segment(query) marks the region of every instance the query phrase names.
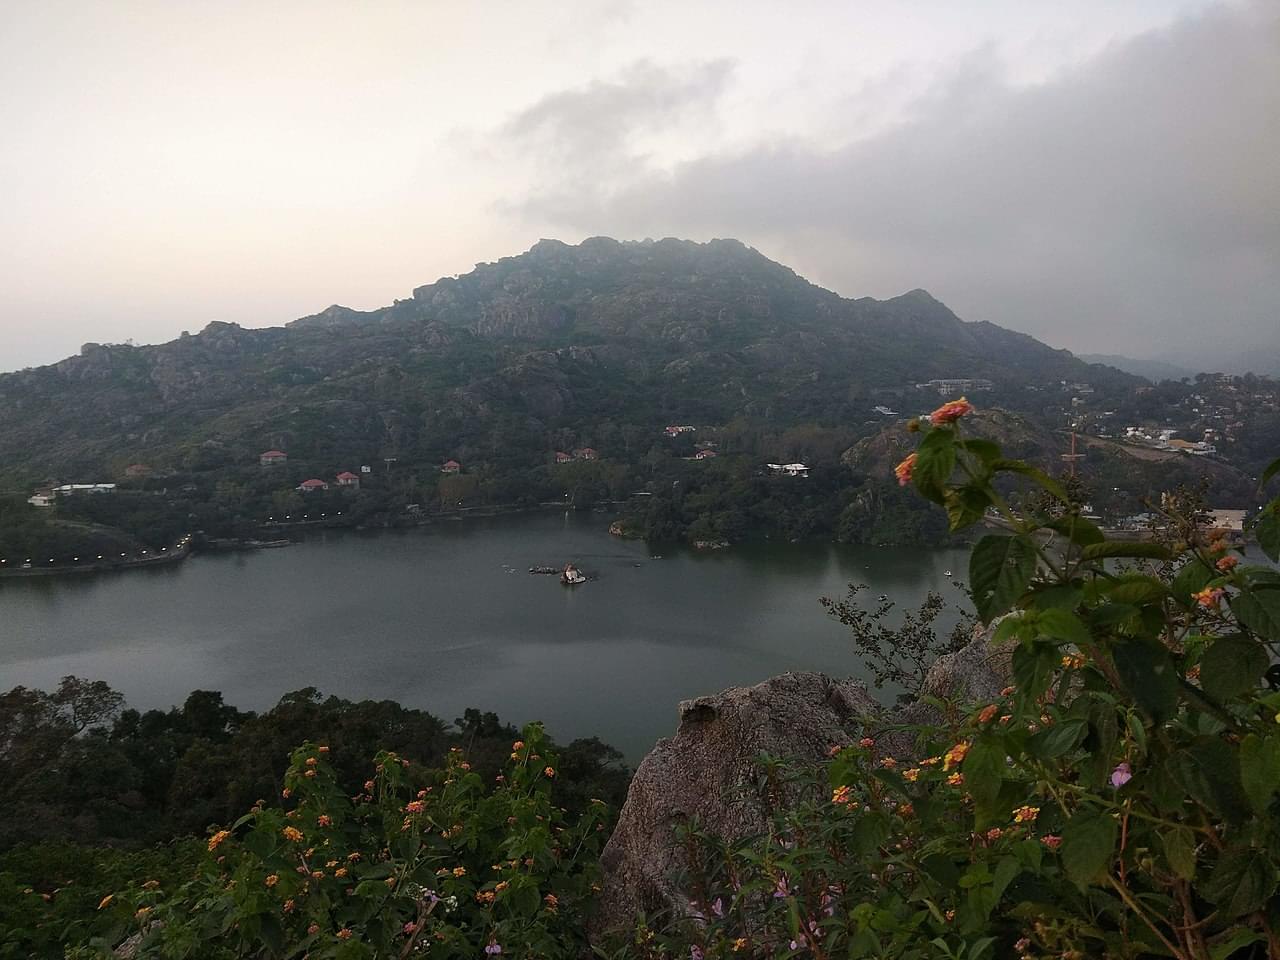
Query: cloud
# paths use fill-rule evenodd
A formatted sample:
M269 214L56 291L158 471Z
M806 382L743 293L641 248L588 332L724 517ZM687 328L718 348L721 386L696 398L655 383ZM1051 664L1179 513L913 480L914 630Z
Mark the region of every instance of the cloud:
M693 105L712 105L729 77L723 65L674 81L651 65L615 83L549 96L507 125L513 134L545 136L555 149L600 160L562 168L561 175L522 200L516 209L528 220L586 233L739 237L846 295L887 295L923 285L969 319L989 319L1077 350L1159 355L1207 363L1239 350L1280 345L1280 17L1261 3L1223 6L1111 46L1095 57L1032 87L1010 84L985 48L959 60L908 108L904 120L861 140L856 137L856 102L831 117L824 140L762 142L731 154L710 152L662 171L639 161L620 171L615 164L628 151L600 146L627 142L634 127L657 128Z
M661 66L649 60L636 61L612 79L595 81L583 87L550 93L511 117L497 131L499 139L512 149L533 152L533 158L565 174L580 175L588 169L598 174L610 172L620 160L642 165L647 139L669 137L689 124L707 120L733 73L732 60L721 59L680 67Z

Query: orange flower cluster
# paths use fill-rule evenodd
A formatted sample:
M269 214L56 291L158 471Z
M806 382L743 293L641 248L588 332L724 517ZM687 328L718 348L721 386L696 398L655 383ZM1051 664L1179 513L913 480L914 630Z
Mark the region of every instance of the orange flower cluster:
M1206 608L1216 609L1225 593L1223 589L1219 587L1210 588L1206 588L1192 595L1194 600L1200 605Z
M1039 808L1032 806L1023 806L1013 810L1013 820L1018 823L1034 823L1038 816Z
M300 842L303 838L302 832L291 826L286 826L282 831L282 835L288 840L292 842Z
M279 881L279 876L276 874L269 874L264 880L264 884L269 888L274 887Z
M1220 557L1215 566L1220 572L1227 573L1231 571L1238 565L1239 561L1238 557L1231 555Z
M230 831L224 830L220 830L211 836L208 842L208 849L211 853L222 843L231 836Z
M913 472L917 459L917 454L913 452L909 455L894 468L894 473L898 481L900 487L904 487L911 482Z
M952 746L945 754L943 764L945 770L950 770L962 763L970 748L969 743L962 741Z
M974 410L974 406L962 397L957 400L944 404L931 413L928 418L933 426L938 426L951 424Z
M978 723L984 724L988 723L998 713L998 705L994 704L989 704L978 714Z
M832 794L832 804L841 805L851 810L855 809L858 805L849 786L840 786L835 789Z

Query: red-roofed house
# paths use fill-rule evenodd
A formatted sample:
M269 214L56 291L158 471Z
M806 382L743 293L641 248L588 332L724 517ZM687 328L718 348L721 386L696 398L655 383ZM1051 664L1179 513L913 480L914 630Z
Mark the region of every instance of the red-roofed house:
M557 451L555 454L555 462L558 464L570 462L574 459L570 454L562 451Z
M447 474L456 474L460 472L461 468L461 464L457 460L450 459L443 464L441 468L441 472Z
M139 478L148 476L151 472L151 467L145 464L136 463L128 466L125 470L125 476L131 478Z
M287 454L278 450L270 450L260 454L259 461L261 466L271 466L283 464L287 462Z
M343 471L337 475L336 479L339 487L358 488L360 484L360 480L357 475L348 471Z
M576 459L585 460L595 460L599 457L597 451L589 447L574 450L574 455Z
M696 453L694 458L697 460L703 460L713 458L718 455L715 451L708 449L701 449Z
M328 489L328 484L320 479L313 478L303 481L296 489L305 493Z

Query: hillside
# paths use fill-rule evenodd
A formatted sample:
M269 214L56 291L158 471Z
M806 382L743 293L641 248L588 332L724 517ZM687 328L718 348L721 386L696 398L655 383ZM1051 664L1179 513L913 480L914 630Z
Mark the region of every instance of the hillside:
M114 477L135 461L166 471L234 466L273 446L325 469L386 456L434 464L449 456L534 464L560 444L591 444L611 454L641 441L623 434L627 425L650 430L666 422L723 423L736 417L782 425L798 422L851 423L865 419L869 401L880 395L912 397L914 383L937 377L980 377L993 380L1003 403L1042 383L1085 378L1101 391L1124 388L1136 380L988 323L965 323L922 289L885 301L840 298L736 241L623 243L599 237L575 246L543 240L527 252L420 288L385 309L361 312L337 306L282 327L249 330L216 321L199 333L156 346L86 344L78 355L49 366L0 375L0 400L8 414L0 425L0 475L15 485L51 476Z

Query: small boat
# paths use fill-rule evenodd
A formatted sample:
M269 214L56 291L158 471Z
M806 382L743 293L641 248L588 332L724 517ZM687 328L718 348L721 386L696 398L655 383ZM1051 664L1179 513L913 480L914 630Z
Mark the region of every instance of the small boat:
M942 572L944 576L950 578L953 574L951 570L946 570Z
M567 563L561 575L561 583L565 585L577 585L587 581L587 577L580 572L572 563Z

